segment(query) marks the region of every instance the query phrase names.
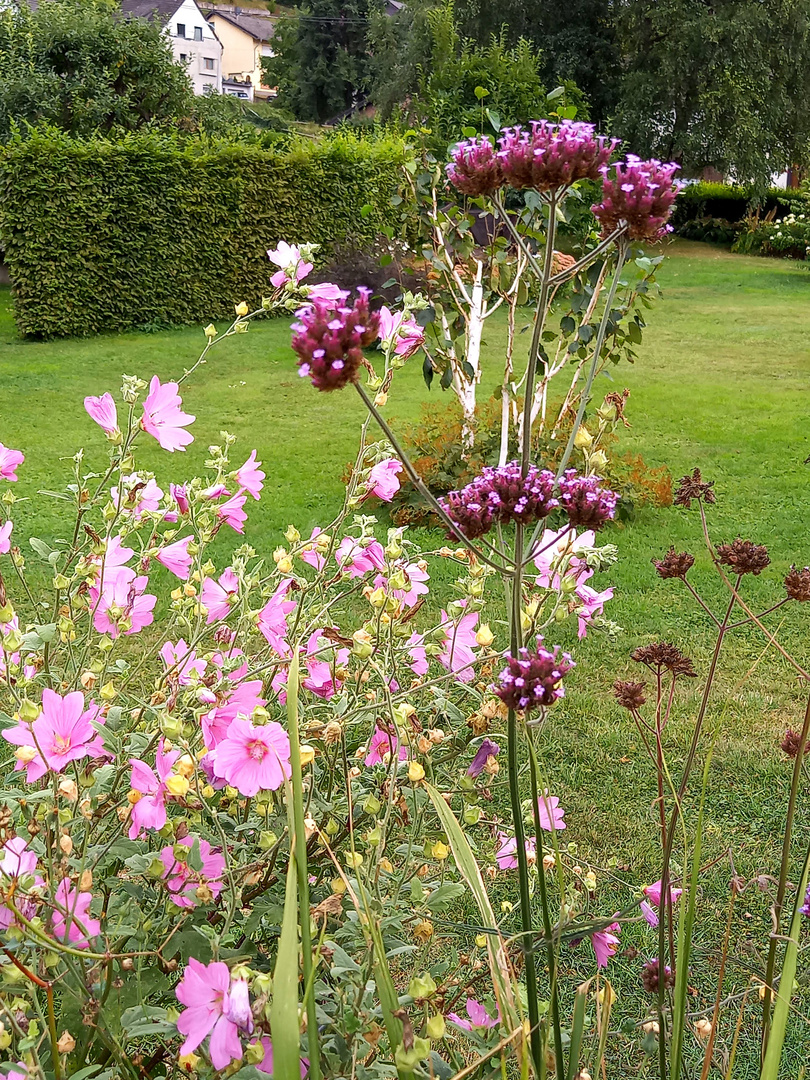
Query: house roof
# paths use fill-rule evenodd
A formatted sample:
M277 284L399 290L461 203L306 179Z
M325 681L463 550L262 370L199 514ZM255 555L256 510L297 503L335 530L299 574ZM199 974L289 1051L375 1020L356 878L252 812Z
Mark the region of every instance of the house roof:
M258 16L252 16L241 13L235 14L219 10L207 11L205 18L209 20L216 16L235 26L251 36L257 41L268 42L274 37L274 20Z
M145 18L163 23L168 22L181 5L182 0L121 0L121 10L126 14L134 17Z

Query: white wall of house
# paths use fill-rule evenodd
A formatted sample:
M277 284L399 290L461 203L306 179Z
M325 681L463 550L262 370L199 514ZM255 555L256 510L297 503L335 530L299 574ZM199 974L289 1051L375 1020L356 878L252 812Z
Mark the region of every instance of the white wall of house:
M206 21L200 8L194 0L183 0L167 24L166 31L170 36L175 59L186 64L195 94L201 95L207 92L222 93L222 44Z

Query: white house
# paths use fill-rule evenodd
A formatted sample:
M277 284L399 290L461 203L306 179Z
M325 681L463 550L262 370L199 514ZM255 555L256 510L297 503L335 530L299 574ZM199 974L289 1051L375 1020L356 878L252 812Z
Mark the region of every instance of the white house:
M165 26L165 31L170 38L175 59L186 65L195 94L222 93L222 44L204 16L202 10L194 0L122 0L121 7L125 15L158 21Z

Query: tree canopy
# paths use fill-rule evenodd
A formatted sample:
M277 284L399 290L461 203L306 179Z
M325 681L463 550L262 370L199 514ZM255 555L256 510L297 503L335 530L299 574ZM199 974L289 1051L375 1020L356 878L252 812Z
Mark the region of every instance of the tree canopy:
M186 115L192 95L186 70L173 60L170 44L159 25L144 20L126 19L112 6L99 0L49 0L33 12L25 5L0 9L0 136L7 134L13 122L50 123L76 136L115 130L132 131L158 120Z

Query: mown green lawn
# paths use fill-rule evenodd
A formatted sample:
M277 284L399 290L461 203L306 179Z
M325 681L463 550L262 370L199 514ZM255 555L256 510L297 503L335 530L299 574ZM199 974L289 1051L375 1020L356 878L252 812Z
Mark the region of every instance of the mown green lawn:
M810 432L808 428L810 275L798 264L736 256L704 245L677 243L660 275L665 297L652 312L638 364L613 371L615 388L632 390L622 448L669 467L676 478L697 465L716 483L717 503L710 513L716 539L744 537L769 545L773 566L746 586L751 602L765 608L782 595L782 578L791 563L810 564ZM615 677L639 677L628 657L636 645L666 639L684 649L704 675L713 641L709 622L679 583L659 581L650 562L672 542L699 555L691 579L716 609L723 597L701 545L696 511L642 510L632 523L605 535L620 548L620 561L603 579L617 588L607 613L626 629L614 641L592 637L576 647L578 666L565 699L555 708L539 741L549 785L565 805L579 861L602 869L615 857L619 878L639 885L658 879L653 776L628 716L614 705L609 688ZM184 390L185 406L198 417L189 454L170 458L155 447L140 458L163 483L193 474L223 427L238 435L245 457L255 445L269 475L263 501L251 510L247 540L270 552L290 521L303 532L326 519L340 502L340 472L353 456L362 408L351 392L319 396L296 373L286 322L274 320L226 342ZM717 730L707 814L706 861L719 860L702 878L705 917L696 930L695 1012L712 1005L731 870L725 850L733 849L735 870L747 879L776 870L790 772L777 747L786 726L799 726L804 692L788 667L757 633L744 629L730 643L708 719L707 733ZM122 373L168 377L191 365L205 341L199 329L43 343L19 341L14 331L6 292L0 294L0 442L23 449L28 457L15 493L29 496L68 472L66 457L85 444L89 461L102 465L105 450L82 406L83 396L118 388ZM751 887L737 904L727 992L744 989L750 976L760 970L770 924L768 896ZM644 924L624 928L622 952L610 968L620 993L617 1017L638 1017L645 1007L638 977L639 965L655 946ZM428 397L416 362L401 374L388 411L401 419L413 419ZM793 604L773 618L785 645L806 665L810 610ZM690 684L678 697L666 745L676 773L700 688ZM611 1076L650 1075L638 1033L627 1031L613 1057ZM18 513L30 535L61 536L58 510L39 501ZM795 1078L810 1053L810 1022L796 1018L783 1076ZM752 1009L743 1026L737 1078L758 1076ZM629 892L599 872L599 911L627 903ZM586 977L591 970L584 947L564 959L571 972ZM491 332L488 383L498 382L498 329ZM805 801L796 832L796 859L810 837ZM730 1044L736 1013L733 1004L720 1027L720 1052ZM513 881L500 879L497 898L516 900ZM694 799L686 816L694 821Z

